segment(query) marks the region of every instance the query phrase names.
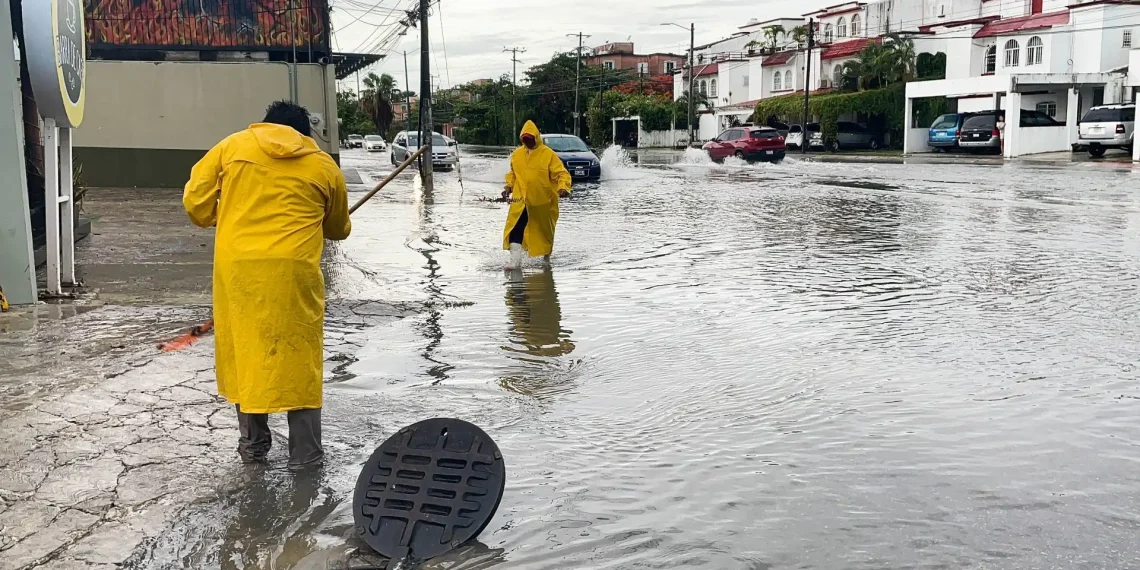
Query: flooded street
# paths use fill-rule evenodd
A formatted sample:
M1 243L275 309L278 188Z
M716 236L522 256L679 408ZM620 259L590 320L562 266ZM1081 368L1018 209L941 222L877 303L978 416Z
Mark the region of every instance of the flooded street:
M1127 166L1090 163L1065 167L989 164L823 164L790 159L779 165L710 164L695 155L647 153L630 165L608 150L601 183L582 185L563 203L551 270L534 260L522 272L504 273L501 244L505 205L478 200L499 194L506 165L502 151L464 149L462 174L437 173L435 194L425 197L403 177L355 215L353 237L330 251L330 306L372 298L424 307L415 315L383 327L362 327L330 317L328 334L354 346L330 359L325 412L326 472L314 481L288 475L281 454L266 474L223 468L249 480L242 490L193 507L132 564L137 568L322 568L359 543L352 538L351 491L364 458L399 427L437 415L463 418L484 428L504 451L508 475L506 496L480 541L425 567L538 569L543 568L1125 568L1140 560L1140 392L1135 383L1140 355L1140 178ZM343 153L343 165L369 183L391 171L387 155Z

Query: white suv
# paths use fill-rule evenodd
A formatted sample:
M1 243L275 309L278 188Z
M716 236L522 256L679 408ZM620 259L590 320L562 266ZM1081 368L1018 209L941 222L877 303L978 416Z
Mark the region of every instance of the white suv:
M1080 122L1078 126L1079 131L1078 146L1087 150L1092 157L1102 157L1109 148L1125 149L1132 152L1135 129L1135 105L1128 104L1096 106L1089 110Z

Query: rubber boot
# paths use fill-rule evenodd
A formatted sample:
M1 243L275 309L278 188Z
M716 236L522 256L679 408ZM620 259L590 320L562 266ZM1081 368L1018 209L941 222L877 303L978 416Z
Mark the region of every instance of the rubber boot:
M522 244L512 243L510 245L510 259L506 269L511 270L522 268L523 256Z

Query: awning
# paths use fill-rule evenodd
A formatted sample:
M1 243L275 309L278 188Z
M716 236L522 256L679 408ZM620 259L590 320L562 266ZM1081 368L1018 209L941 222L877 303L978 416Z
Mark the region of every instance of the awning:
M367 53L363 54L343 53L333 53L332 58L335 67L336 77L338 80L346 78L356 72L382 59L385 55Z

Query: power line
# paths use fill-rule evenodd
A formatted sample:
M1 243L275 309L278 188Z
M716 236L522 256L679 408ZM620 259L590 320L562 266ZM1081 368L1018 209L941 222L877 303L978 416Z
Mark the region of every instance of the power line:
M449 64L447 55L446 40L443 27L442 4L437 2L439 6L438 13L440 24L440 31L445 64L445 71L448 87L453 87L450 79Z

